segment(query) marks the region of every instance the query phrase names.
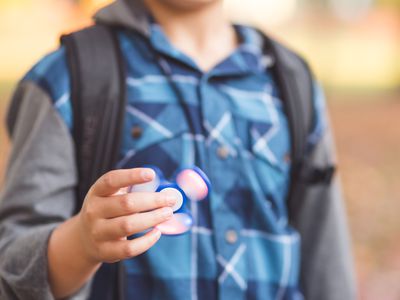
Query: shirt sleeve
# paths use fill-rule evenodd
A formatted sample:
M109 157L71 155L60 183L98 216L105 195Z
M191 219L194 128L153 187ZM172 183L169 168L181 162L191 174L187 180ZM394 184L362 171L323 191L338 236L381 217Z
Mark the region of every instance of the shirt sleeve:
M38 299L42 300L53 299L48 281L47 254L47 246L49 237L53 229L60 223L71 217L75 208L75 189L77 181L73 142L67 126L54 107L49 95L40 87L31 81L23 81L18 87L13 100L19 102L19 108L17 117L12 125L12 149L8 164L4 186L0 196L0 299ZM88 291L84 289L71 299L83 299L82 295Z
M300 276L301 286L306 300L317 300L321 299L330 300L356 299L355 285L352 256L343 198L341 191L339 177L336 175L330 184L315 184L306 187L302 202L294 218L294 223L301 236L302 243L301 272ZM311 153L311 166L323 168L337 164L332 132L327 115L324 96L321 88L316 85L315 90L314 108L316 115L314 128L309 137Z

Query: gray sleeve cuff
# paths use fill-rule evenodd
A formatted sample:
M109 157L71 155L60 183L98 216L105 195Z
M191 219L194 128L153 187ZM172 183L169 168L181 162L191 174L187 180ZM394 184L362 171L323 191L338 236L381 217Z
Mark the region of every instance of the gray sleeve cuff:
M49 236L56 225L52 224L28 230L24 233L19 235L15 240L11 241L5 252L1 254L0 265L0 295L4 295L6 299L40 299L47 300L54 299L51 293L48 281L47 254L47 248Z

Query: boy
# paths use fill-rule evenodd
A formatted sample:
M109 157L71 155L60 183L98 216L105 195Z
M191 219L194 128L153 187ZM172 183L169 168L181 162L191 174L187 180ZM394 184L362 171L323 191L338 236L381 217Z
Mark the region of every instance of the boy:
M115 293L102 292L107 280L92 280L98 269L120 261L123 286L117 294L126 299L326 299L352 299L354 295L347 236L340 196L336 184L312 190L299 214L296 231L289 225L285 200L289 183L290 160L286 158L290 148L289 129L277 87L271 71L274 60L263 52L260 33L249 27L233 26L222 16L222 0L119 0L97 13L96 20L100 23L119 27L118 38L126 74L127 103L118 169L107 173L98 179L90 189L78 214L73 217L77 179L72 137L71 86L64 47L44 58L22 80L13 99L21 103L17 119L11 122L13 145L0 211L0 293L2 299L49 299L58 298L85 299L115 299ZM206 201L190 205L195 224L189 234L178 236L162 236L155 226L171 217L175 198L168 194L144 192L125 193L127 187L153 180L155 173L143 165L157 165L169 178L180 166L199 165L209 176L214 190ZM321 92L315 87L316 121L309 140L316 161L332 161L332 147L329 143L329 130L324 118ZM188 107L189 115L184 113L179 98ZM138 237L134 235L149 229L147 233Z

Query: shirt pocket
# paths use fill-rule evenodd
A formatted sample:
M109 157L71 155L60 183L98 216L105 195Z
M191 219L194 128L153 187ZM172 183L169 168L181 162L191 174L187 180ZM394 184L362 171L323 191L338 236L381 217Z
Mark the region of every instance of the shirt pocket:
M289 179L290 164L288 159L289 143L288 131L278 125L275 127L269 123L250 121L248 129L249 133L250 147L251 155L250 162L254 178L257 182L252 185L261 192L271 205L270 207L274 213L279 224L281 219L284 225L286 218L286 205L285 201Z
M266 164L276 172L281 173L287 170L289 159L289 141L286 128L282 128L281 123L273 123L268 121L264 122L256 121L249 121L248 124L249 146L249 150L258 164Z
M232 110L235 120L238 137L244 149L254 158L264 164L278 171L281 171L286 153L285 149L288 145L285 133L286 121L282 105L279 99L266 93L258 92L246 92L246 97L240 96L230 98Z
M118 164L118 168L127 168L140 167L146 165L154 165L160 168L166 176L171 175L179 166L184 154L183 137L188 131L188 127L186 119L181 107L178 103L171 101L136 101L127 105L125 115L123 139L121 154L121 158Z

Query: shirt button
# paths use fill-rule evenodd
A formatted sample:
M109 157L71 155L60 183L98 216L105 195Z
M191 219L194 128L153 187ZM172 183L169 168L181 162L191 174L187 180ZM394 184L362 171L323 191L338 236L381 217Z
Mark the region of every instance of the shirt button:
M288 153L284 155L284 160L286 163L290 163L291 161L291 155Z
M217 154L219 158L224 159L226 159L229 155L229 150L228 148L224 146L220 146L217 150Z
M132 127L131 132L131 136L136 139L140 138L142 135L143 130L142 129L140 126L136 125L137 126Z
M233 244L237 242L238 238L237 232L235 230L229 229L231 230L227 230L225 234L225 239L229 244Z

